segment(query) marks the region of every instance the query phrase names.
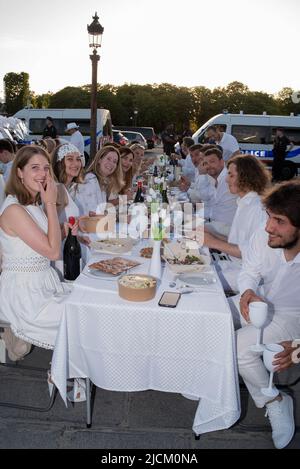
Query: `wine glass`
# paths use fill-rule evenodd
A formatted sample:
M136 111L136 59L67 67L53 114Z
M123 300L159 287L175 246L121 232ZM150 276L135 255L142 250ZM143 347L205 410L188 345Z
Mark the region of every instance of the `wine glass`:
M282 346L278 344L267 344L269 345L265 345L265 349L263 353L263 358L264 364L267 369L270 373L269 382L269 384L267 388L261 388L261 392L265 395L269 397L276 397L279 393L278 389L272 384L273 382L273 376L275 367L272 363L276 354L283 351L284 350L283 346Z
M267 318L268 312L268 307L267 303L260 301L255 302L251 302L249 305L249 315L251 323L257 328L257 333L256 344L250 346L250 350L257 352L263 352L265 347L260 341L261 331L262 326L265 324Z

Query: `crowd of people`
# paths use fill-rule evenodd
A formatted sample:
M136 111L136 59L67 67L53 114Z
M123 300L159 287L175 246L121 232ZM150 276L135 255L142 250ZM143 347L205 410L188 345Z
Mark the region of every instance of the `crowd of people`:
M282 393L271 401L260 392L268 384L268 375L259 354L250 350L249 345L254 343L255 328L249 321L249 303L257 301L267 302L269 307L268 321L263 332L266 343L282 342L284 349L276 358L276 369L280 372L293 364L292 357L295 351L291 344L300 337L300 304L296 293L300 278L300 181L296 179L280 184L272 184L270 173L256 156L240 154L235 142L225 133L213 127L208 129L206 144L195 144L190 135L184 135L179 153L175 153L175 134L170 126L162 136L165 152L172 161L176 160L183 171L178 185L192 203L204 203L205 225L203 243L211 250L226 254L227 260L217 262L216 268L225 290L237 293L229 300L237 333L237 347L238 369L257 407L266 406L272 428L274 445L278 448L285 447L294 435L293 401L291 397ZM90 240L86 234L79 232L78 220L83 216L103 213L107 202L117 205L119 195L133 196L135 180L146 171L153 162L153 158L144 158L144 148L136 143L125 148L112 143L105 144L86 167L81 140L76 123L69 124L68 130L75 138L69 142L61 142L52 121L48 117L43 139L36 145L25 145L16 152L9 142L0 140L2 170L6 183L6 198L0 209L0 240L2 263L0 282L0 317L11 324L2 334L10 359L16 361L30 352L31 344L53 350L62 311L62 303L71 287L62 281L59 270L63 243L69 229L77 236L84 250L89 248ZM78 219L74 226L68 223L70 215ZM199 232L194 233L197 240Z

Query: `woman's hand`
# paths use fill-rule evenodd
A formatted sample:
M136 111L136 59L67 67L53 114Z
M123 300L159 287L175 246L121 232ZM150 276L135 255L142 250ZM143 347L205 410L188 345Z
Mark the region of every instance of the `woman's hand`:
M57 197L57 186L53 178L52 178L49 173L46 178L46 180L45 189L43 186L40 182L38 182L40 189L40 193L41 199L44 204L44 205L51 204L56 205Z
M83 244L89 247L90 247L91 241L89 237L87 236L78 236L78 241Z
M65 236L66 238L69 232L70 227L71 228L71 232L73 236L78 236L79 224L77 219L74 224L75 225L72 225L68 222L64 222L63 227L64 232Z
M261 297L257 296L253 290L249 289L248 289L241 295L240 302L240 310L243 317L248 323L250 322L249 313L249 303L257 301L264 301Z

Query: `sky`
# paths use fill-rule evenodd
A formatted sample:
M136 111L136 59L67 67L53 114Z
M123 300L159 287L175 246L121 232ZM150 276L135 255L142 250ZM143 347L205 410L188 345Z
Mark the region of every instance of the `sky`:
M240 81L253 90L275 93L288 86L296 90L300 89L299 36L300 0L90 0L16 0L12 1L0 0L0 98L3 97L3 76L9 72L28 72L30 77L30 89L36 93L56 92L66 86L80 86L91 82L91 67L87 28L96 10L104 30L98 68L98 83L120 85L125 83L150 84L167 82L179 86L205 86L212 89L218 86L224 86L233 81Z

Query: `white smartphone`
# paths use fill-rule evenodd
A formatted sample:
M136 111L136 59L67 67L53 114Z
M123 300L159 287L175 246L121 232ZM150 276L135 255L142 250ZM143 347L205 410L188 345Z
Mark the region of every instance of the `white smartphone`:
M176 307L181 296L181 294L176 292L166 292L168 291L164 292L160 299L158 304L159 306L175 308Z

